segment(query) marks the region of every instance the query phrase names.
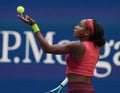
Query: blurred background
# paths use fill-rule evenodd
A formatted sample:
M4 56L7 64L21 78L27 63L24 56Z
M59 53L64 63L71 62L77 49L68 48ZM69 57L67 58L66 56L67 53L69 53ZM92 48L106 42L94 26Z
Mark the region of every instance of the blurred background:
M31 27L25 24L19 19L17 18L17 14L16 10L17 6L21 5L25 7L25 11L24 15L28 14L35 19L41 30L41 31L50 44L62 43L60 44L66 43L75 39L73 36L73 32L74 26L78 24L82 19L87 18L92 18L97 20L101 24L105 31L105 37L107 41L106 45L102 48L100 58L95 70L93 80L93 84L95 88L97 93L120 93L119 85L120 87L120 38L119 40L120 34L120 1L118 0L79 0L21 0L0 0L0 93L43 93L55 87L62 82L65 77L65 55L56 55L46 54L42 52L41 48L38 43L36 37L32 31ZM66 86L62 89L61 93L65 93Z

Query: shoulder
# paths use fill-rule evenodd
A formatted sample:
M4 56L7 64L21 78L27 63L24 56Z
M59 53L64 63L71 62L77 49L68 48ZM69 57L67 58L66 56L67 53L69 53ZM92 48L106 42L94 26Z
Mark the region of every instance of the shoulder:
M78 41L71 41L68 45L68 47L75 48L80 48L84 47L84 44L82 42Z
M66 46L71 50L72 55L73 54L76 53L80 53L79 52L84 50L85 48L84 44L82 42L78 41L73 41L71 42Z
M78 42L74 41L70 43L72 44L69 46L73 46L71 47L71 51L70 55L73 59L77 60L81 58L83 55L85 51L85 46L82 42L78 41L80 42L76 41Z

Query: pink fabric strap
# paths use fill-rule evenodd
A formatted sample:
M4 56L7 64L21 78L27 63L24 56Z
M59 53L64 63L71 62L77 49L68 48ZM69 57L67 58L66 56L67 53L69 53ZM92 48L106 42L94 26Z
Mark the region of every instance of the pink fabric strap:
M94 34L94 28L93 19L86 19L87 26L89 31L91 31L90 37L91 35L91 38Z

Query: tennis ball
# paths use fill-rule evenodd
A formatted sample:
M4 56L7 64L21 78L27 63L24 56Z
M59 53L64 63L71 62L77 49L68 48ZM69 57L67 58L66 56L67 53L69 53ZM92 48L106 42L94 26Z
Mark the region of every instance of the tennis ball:
M17 8L17 12L20 14L24 13L25 10L23 6L18 6Z

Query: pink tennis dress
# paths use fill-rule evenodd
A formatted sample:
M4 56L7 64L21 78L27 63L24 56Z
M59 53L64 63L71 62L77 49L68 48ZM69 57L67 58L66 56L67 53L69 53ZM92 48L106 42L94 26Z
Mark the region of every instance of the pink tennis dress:
M71 58L70 54L67 54L66 57L66 65L67 63L66 68L66 74L73 73L74 74L78 74L86 76L93 76L94 69L96 65L96 63L97 63L99 58L100 48L96 46L95 46L93 42L83 41L85 42L81 42L84 44L85 48L85 52L82 58L78 60L75 60Z
M85 42L81 42L84 44L85 48L85 52L82 58L78 60L75 60L71 58L70 54L67 54L66 57L66 74L70 74L70 73L74 74L78 74L86 76L90 76L92 77L94 73L94 71L96 64L98 61L100 52L100 48L96 46L95 46L93 42L83 41ZM68 88L66 93L95 93L94 86L93 88L92 83L75 82L68 82Z

